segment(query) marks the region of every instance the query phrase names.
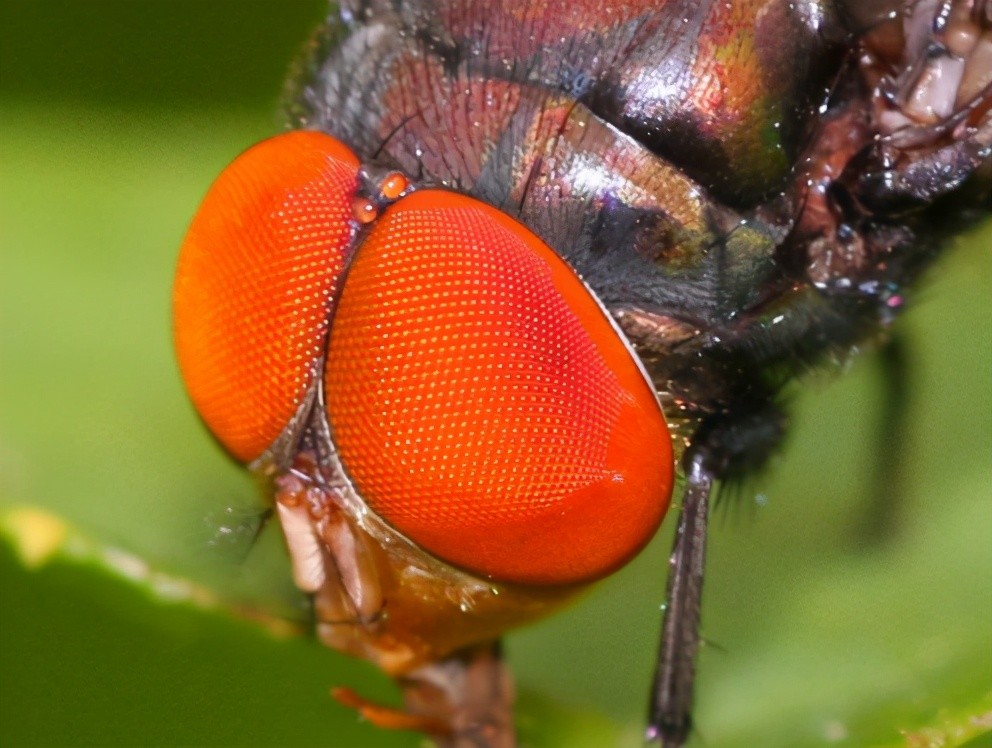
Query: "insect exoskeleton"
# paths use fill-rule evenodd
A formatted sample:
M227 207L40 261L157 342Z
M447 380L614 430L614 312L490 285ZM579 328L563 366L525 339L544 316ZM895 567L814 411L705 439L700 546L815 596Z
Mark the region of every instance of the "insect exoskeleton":
M243 153L212 185L190 228L181 252L174 295L175 333L181 370L194 404L225 449L269 480L293 561L296 584L314 595L321 637L332 646L373 660L395 674L477 642L491 640L508 627L544 614L588 584L621 567L650 540L668 508L675 469L668 429L653 386L627 342L594 294L559 256L523 225L484 203L450 191L416 187L395 171L376 181L346 146L321 132L297 131L272 138Z

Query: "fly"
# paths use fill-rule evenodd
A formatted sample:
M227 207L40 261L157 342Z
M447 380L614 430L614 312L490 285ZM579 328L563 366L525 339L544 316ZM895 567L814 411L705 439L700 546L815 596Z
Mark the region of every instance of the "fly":
M210 430L266 485L282 524L297 585L314 598L318 635L329 646L370 660L398 679L407 708L383 708L344 688L337 696L383 727L420 729L444 746L513 746L512 687L497 644L504 630L551 612L631 558L649 540L668 506L676 463L685 477L646 736L671 748L689 739L708 519L714 488L762 467L786 429L782 388L809 367L884 337L906 301L904 291L937 254L947 231L988 214L992 169L992 4L978 0L879 3L754 1L735 3L465 2L350 0L328 18L291 81L287 108L291 131L248 150L219 178L202 205L182 248L175 295L177 345L186 385Z

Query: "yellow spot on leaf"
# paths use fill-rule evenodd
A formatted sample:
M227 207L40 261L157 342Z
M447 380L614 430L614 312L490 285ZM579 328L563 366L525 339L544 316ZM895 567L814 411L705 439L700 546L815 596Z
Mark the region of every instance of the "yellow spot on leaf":
M68 526L57 516L36 508L24 507L9 510L0 516L0 528L10 537L22 563L28 569L37 569L44 565L62 545L68 532Z

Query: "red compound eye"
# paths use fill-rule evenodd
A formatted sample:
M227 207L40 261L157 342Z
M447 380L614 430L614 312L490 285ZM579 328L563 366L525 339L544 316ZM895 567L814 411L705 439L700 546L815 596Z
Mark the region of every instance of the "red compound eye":
M671 496L673 464L669 434L653 390L629 349L591 293L559 257L528 230L498 211L472 199L439 191L420 191L402 199L380 217L354 259L334 318L325 373L328 414L342 461L369 506L415 542L442 559L496 580L534 584L565 584L593 580L618 568L645 544L660 523Z
M174 293L175 336L180 368L193 401L211 430L234 455L245 462L259 456L281 433L298 408L313 377L326 332L329 308L345 264L352 235L352 204L360 162L345 146L325 135L312 132L293 132L265 141L236 158L211 187L191 225L181 250Z

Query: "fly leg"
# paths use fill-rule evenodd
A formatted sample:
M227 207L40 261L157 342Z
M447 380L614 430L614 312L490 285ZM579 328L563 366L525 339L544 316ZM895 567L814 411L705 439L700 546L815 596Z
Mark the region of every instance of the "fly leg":
M694 697L695 664L700 642L701 599L704 573L709 503L716 480L726 481L761 468L779 443L785 428L785 416L771 399L759 392L748 391L723 412L703 422L696 432L683 460L686 482L675 541L669 564L667 598L646 733L646 741L658 741L665 748L678 748L686 742L693 727L692 712Z
M895 532L899 519L899 512L904 490L903 475L904 468L903 457L906 444L909 388L906 343L903 335L894 330L891 337L879 351L878 372L881 383L881 396L882 412L877 425L878 433L875 452L876 458L870 505L862 525L859 542L881 542L891 537Z
M355 709L366 719L380 728L417 731L427 734L439 748L516 748L516 739L513 721L514 690L510 673L502 660L498 642L465 649L441 660L421 667L396 679L403 692L405 709L396 709L371 702L348 688L332 688L332 696L341 703Z
M670 557L667 595L657 668L652 689L653 698L646 735L648 741L660 741L663 748L676 748L685 742L691 729L696 656L699 644L700 608L705 558L708 506L714 478L704 466L701 457L697 454L690 461L674 547Z
M514 688L511 676L501 657L499 643L465 649L437 662L422 667L398 679L404 693L404 701L409 712L438 720L449 727L447 733L432 735L440 748L514 748L516 741L513 719Z

